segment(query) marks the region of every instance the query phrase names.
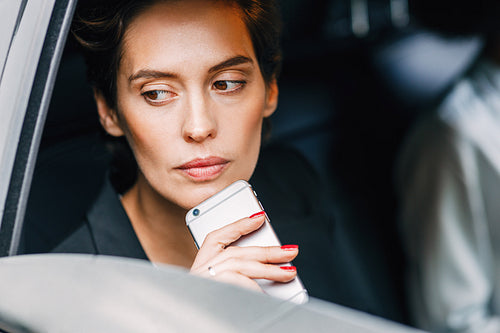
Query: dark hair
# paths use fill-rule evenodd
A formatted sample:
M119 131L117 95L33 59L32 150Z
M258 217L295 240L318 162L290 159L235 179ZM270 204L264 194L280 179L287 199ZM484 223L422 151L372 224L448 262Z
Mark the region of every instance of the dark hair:
M98 4L91 4L96 1L80 1L72 28L72 32L77 40L82 46L87 65L87 72L88 78L93 87L102 93L110 107L116 107L116 74L119 67L122 54L122 41L126 30L131 21L146 9L159 2L165 2L173 0L108 0ZM268 83L279 74L281 63L281 52L279 41L281 30L281 21L275 0L211 0L225 2L231 5L236 5L242 12L242 18L249 31L264 80Z
M87 73L88 79L93 88L103 95L108 105L116 110L117 102L117 92L116 81L122 55L122 41L127 28L133 19L158 2L177 1L183 0L80 0L71 30L76 39L82 47L87 66ZM223 2L236 7L241 10L243 20L249 32L262 75L266 83L270 83L273 79L277 78L281 69L281 51L280 44L281 22L279 11L275 0L210 0ZM111 165L111 180L118 192L123 192L134 183L137 172L137 165L130 149L124 138L115 138L108 135L106 139L108 148L112 151L113 159ZM270 122L265 119L263 132L266 136L270 129Z

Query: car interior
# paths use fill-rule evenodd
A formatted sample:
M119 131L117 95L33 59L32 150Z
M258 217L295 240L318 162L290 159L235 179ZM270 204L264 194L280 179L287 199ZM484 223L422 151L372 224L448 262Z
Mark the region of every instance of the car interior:
M316 1L284 0L280 3L285 24L283 38L284 62L279 81L280 93L279 108L272 117L272 136L269 143L292 146L303 154L316 170L328 190L328 199L335 218L339 256L338 272L340 281L345 271L356 276L356 282L363 291L380 301L375 306L384 308L374 309L369 305L360 309L403 323L408 321L404 286L405 260L398 234L397 220L398 202L394 189L394 164L401 144L419 113L438 103L446 91L477 59L483 44L479 37L458 38L442 36L421 24L406 0L397 1L327 0ZM38 155L27 207L19 253L47 253L77 227L97 194L106 175L110 154L102 143L102 131L99 124L91 90L85 78L85 64L71 35L67 42L57 77ZM339 304L352 306L349 293L340 297Z

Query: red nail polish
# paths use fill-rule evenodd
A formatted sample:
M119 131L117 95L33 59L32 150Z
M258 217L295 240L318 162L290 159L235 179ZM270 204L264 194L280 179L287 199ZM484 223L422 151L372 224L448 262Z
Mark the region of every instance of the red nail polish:
M291 244L289 245L285 245L281 246L281 249L284 250L296 250L298 249L298 245L295 245Z
M252 218L260 216L266 214L264 213L266 212L262 211L251 215L249 218Z
M294 266L280 266L281 269L287 271L296 271L296 267Z

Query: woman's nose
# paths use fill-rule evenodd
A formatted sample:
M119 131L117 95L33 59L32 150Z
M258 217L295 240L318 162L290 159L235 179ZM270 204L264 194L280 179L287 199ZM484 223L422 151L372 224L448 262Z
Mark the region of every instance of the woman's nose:
M195 142L200 143L209 138L215 138L217 134L217 126L216 121L212 112L208 106L209 103L202 97L199 96L194 98L190 99L185 115L183 127L183 137L186 142Z

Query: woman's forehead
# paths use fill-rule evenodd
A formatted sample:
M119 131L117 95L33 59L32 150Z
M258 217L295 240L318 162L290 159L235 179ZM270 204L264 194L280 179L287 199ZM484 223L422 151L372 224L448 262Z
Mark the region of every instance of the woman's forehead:
M124 37L122 52L122 65L133 71L144 66L165 67L181 67L190 66L194 64L210 66L218 62L236 55L248 57L256 61L253 47L250 35L239 10L222 2L190 0L188 1L160 2L147 9L136 17L128 27Z

